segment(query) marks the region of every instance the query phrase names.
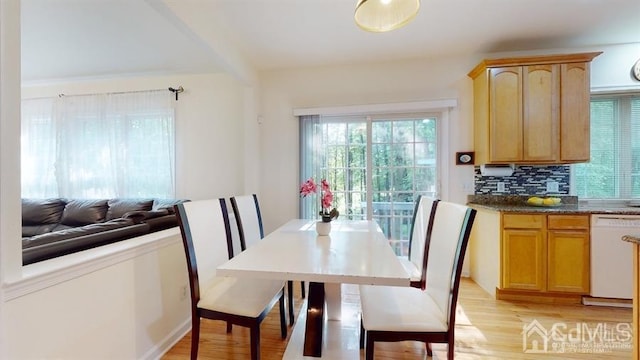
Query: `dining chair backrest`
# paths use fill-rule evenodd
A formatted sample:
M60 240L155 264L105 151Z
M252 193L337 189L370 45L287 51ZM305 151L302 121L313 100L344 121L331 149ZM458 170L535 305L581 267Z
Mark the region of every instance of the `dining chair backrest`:
M464 255L475 216L475 210L463 205L442 201L437 204L428 253L426 289L439 307L446 315L447 324L455 315L455 305L457 301L457 294Z
M243 251L257 242L264 237L264 234L261 215L258 200L256 194L249 195L235 196L231 198L231 202L235 216L240 239L241 248Z
M408 257L411 262L415 265L417 269L423 269L424 265L426 262L425 255L428 255L428 251L425 253L425 246L428 246L428 240L433 224L433 220L438 200L430 197L419 195L415 207L413 217L409 242L409 248Z
M236 226L237 222L235 217L235 213L233 212L232 207L231 199L227 197L226 201L230 223L232 244L232 251L231 258L238 254L240 254L243 250L241 244L240 235L238 227Z
M230 200L237 226L238 234L241 250L244 251L248 248L254 245L264 237L264 233L261 214L258 199L256 194L230 197ZM292 281L288 281L288 290L289 314L291 323L294 323L293 298L293 285ZM303 281L300 288L304 298L304 282Z
M187 263L189 269L192 293L192 300L197 301L200 297L200 290L207 288L216 276L216 268L230 259L231 249L230 228L225 199L211 199L209 200L199 200L182 203L175 206L185 248L187 252Z

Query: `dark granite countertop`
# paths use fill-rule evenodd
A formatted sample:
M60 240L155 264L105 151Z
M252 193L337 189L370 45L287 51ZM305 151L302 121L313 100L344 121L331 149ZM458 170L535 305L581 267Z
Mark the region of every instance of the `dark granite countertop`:
M624 235L622 238L623 241L625 241L640 245L640 234L636 235Z
M553 206L537 206L527 205L526 201L530 196L504 195L470 195L468 198L468 205L474 208L495 211L518 213L538 213L561 214L606 214L629 215L640 215L640 207L600 204L580 204L576 196L559 196L562 200L561 204Z

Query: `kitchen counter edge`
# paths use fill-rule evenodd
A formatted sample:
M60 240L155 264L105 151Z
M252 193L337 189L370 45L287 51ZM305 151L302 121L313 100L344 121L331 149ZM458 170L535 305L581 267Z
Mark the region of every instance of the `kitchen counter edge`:
M571 204L555 206L533 206L517 205L495 204L490 204L468 203L467 205L475 209L514 213L534 213L557 214L603 214L626 215L640 215L640 208L630 207L616 207L612 208L591 206L583 206L575 204Z

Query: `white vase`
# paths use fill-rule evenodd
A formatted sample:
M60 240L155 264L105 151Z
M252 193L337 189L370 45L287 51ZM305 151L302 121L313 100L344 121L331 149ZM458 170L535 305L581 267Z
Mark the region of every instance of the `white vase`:
M328 236L331 230L331 222L316 221L316 230L318 235L321 236Z

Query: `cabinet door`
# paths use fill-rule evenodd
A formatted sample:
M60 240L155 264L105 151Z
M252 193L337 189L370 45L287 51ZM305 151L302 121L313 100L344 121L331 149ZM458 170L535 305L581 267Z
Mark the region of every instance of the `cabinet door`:
M590 157L590 63L570 63L568 64L562 64L560 69L561 87L560 138L560 160L564 162L581 162L589 161Z
M502 240L501 287L505 289L516 289L544 291L545 289L546 270L545 243L544 232L540 230L526 229L503 229Z
M547 285L548 291L566 292L588 294L590 289L590 256L589 235L588 231L550 230L548 233L548 280Z
M489 155L491 162L514 162L522 160L522 69L521 66L510 67L494 68L490 69L489 89L490 93L490 100L489 143L490 144Z
M559 88L560 80L558 64L523 66L523 161L555 162L558 160L559 124Z

